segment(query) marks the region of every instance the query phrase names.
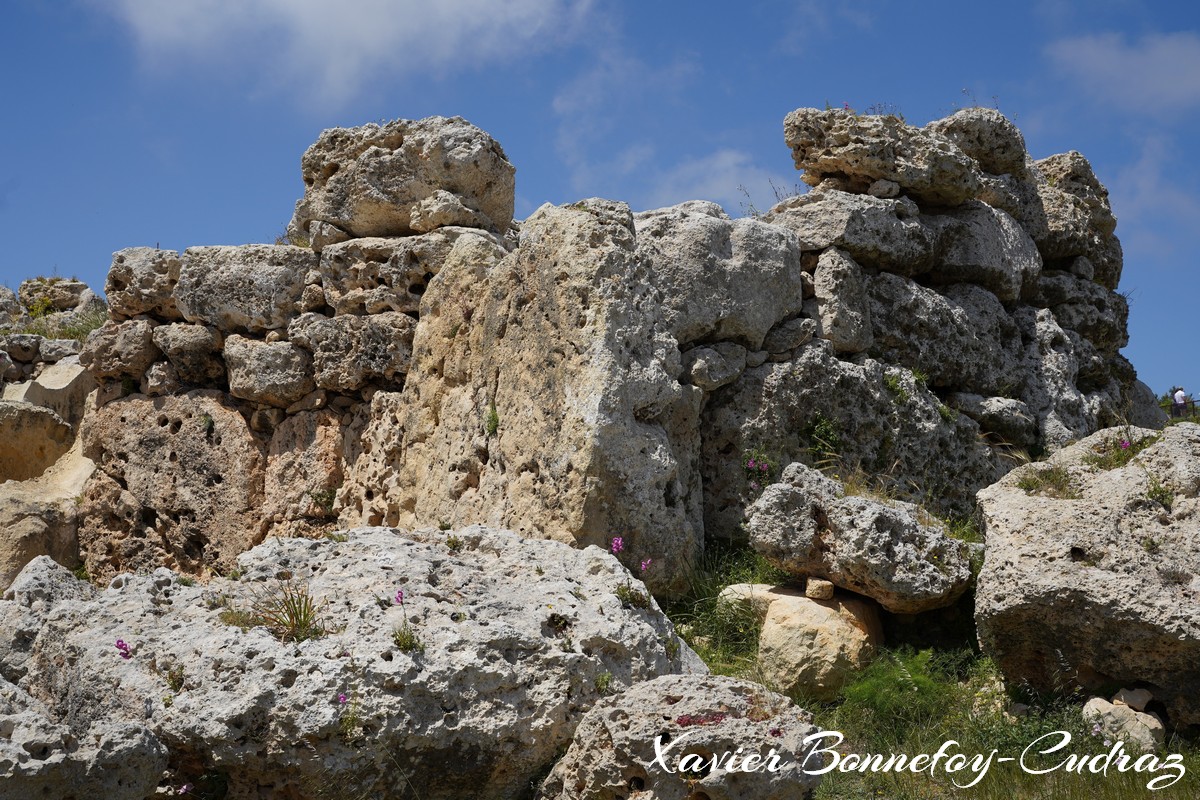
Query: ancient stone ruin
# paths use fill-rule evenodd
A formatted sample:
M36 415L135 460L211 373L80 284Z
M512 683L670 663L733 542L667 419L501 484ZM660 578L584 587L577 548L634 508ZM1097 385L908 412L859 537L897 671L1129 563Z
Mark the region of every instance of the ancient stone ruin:
M231 797L309 798L329 775L357 774L379 791L402 791L388 781L454 764L457 783L424 787L421 797L516 797L553 766L541 797L575 797L598 770L629 771L642 741L585 712L638 715L676 691L692 720L728 694L712 736L734 737L776 718L805 725L805 712L755 683L715 681L652 600L677 597L713 542L747 542L808 589L742 588L729 601L754 603L764 626L760 657L777 688L830 697L882 640L881 615L912 615L957 604L979 577L981 639L1014 680L1045 676L1049 641L1069 642L1068 662L1093 662L1097 688L1110 680L1144 684L1181 724L1194 724L1196 614L1158 605L1130 629L1159 643L1147 659L1096 656L1094 639L1036 625L1050 602L1017 554L1024 540L1007 538L1026 511L998 510L1027 456L1067 458L1113 424L1159 428L1166 418L1119 349L1126 344L1127 300L1116 291L1123 260L1106 191L1079 152L1033 160L1018 129L997 112L974 107L916 129L897 118L799 108L784 121L786 143L810 190L756 217L734 219L704 200L636 213L622 202L591 198L513 220L515 169L496 140L458 117L327 130L301 159L305 187L283 244L116 252L106 285L109 319L82 343L17 333L0 338L6 389L0 424L41 448L0 456L0 479L23 525L0 516L0 622L15 635L0 651L0 717L51 743L41 767L0 747L0 765L47 798L62 790L152 794L159 781L222 771ZM329 603L328 637L288 645L261 628L229 625L267 584L303 580ZM95 297L68 282L0 301L0 311L80 314ZM971 514L981 489L988 548L952 539L943 520ZM855 629L826 661L803 661L814 630ZM1191 469L1167 480L1186 513L1200 489ZM1088 564L1119 560L1119 544L1090 542L1077 534ZM1102 578L1079 590L1089 610L1110 608ZM1175 521L1161 544L1196 555L1183 530L1195 522ZM852 476L868 476L888 499L853 496ZM1155 445L1198 456L1194 431ZM1175 577L1181 603L1197 582L1190 560ZM54 479L54 502L37 506L30 488ZM1185 644L1171 645L1175 614L1190 614ZM595 736L613 742L602 764L587 755ZM422 630L422 650L398 644L411 625ZM740 796L712 775L706 797ZM663 785L655 797L685 797L687 786ZM1028 604L996 584L1020 583ZM807 796L808 779L778 797ZM345 729L350 699L363 709ZM51 374L69 356L71 375Z

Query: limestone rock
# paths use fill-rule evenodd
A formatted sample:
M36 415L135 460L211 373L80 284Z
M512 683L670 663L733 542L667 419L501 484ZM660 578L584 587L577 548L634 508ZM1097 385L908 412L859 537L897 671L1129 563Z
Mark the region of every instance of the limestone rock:
M18 798L52 797L63 800L85 800L92 797L149 797L154 795L162 774L167 766L167 749L140 722L97 720L87 728L86 735L78 736L67 725L54 721L46 707L27 692L0 676L0 750L0 777L5 797Z
M0 349L4 349L14 361L27 363L37 360L44 337L34 334L9 334L0 338Z
M186 321L213 325L222 331L258 333L284 328L295 314L304 286L304 275L317 267L317 257L312 251L294 246L247 245L235 247L212 246L188 248L183 254L175 297L180 312Z
M287 341L271 343L254 340L236 334L226 337L223 354L228 367L230 394L234 397L286 408L316 388L312 377L312 358L305 350Z
M81 345L79 341L72 339L47 339L42 340L39 350L39 360L45 363L56 363L67 357L77 355L81 352Z
M657 591L682 589L685 563L693 563L702 550L697 429L702 389L678 383L681 367L676 343L662 324L650 266L635 250L634 219L625 204L591 199L564 207L545 206L522 224L520 249L503 259L494 247L474 249L472 258L452 259L434 276L424 294L405 391L375 393L342 498L342 523L461 524L477 521L508 526L525 535L606 547L618 531L627 544L622 558L634 565L649 557L656 565L646 578Z
M797 317L782 322L773 327L764 340L763 345L764 350L773 355L790 352L812 340L817 330L817 324L813 319Z
M6 351L0 349L0 384L7 380L10 372L20 369L19 367L16 367L11 357Z
M747 512L751 545L775 565L795 576L816 576L877 600L884 608L895 613L914 613L951 605L967 587L971 579L969 555L963 543L950 538L941 525L926 517L923 522L916 506L896 501L885 501L863 496L845 496L843 488L812 468L794 462L783 471L782 482L768 486Z
M330 318L317 314L306 314L299 317L288 327L291 341L311 352L315 383L318 387L338 391L354 391L374 381L397 388L403 383L403 377L408 371L416 322L407 313L385 312L366 316L340 315Z
M664 676L635 686L623 694L599 701L578 726L572 745L542 785L537 800L578 800L595 797L627 797L651 800L688 800L702 796L715 800L736 800L753 797L763 800L802 800L809 797L821 779L804 772L810 745L802 743L805 737L818 732L810 715L784 697L751 682L726 676ZM710 756L762 754L757 770L696 769L702 777L680 770L680 759L694 752L707 764ZM669 766L665 770L658 759L660 751ZM815 757L808 770L820 767Z
M144 375L139 385L140 392L149 397L156 397L179 392L182 388L182 384L179 379L174 367L169 363L160 361L153 364Z
M898 377L906 392L903 397L895 395L884 378L897 372L868 357L857 364L837 358L826 341L816 339L798 349L794 358L745 370L741 379L708 397L700 419L705 532L719 538L739 538L744 509L758 495L748 486L741 463L746 454L759 448L773 464L834 462L897 475L922 476L914 484L896 480L888 486L898 497L919 501L940 514L965 514L974 506L974 493L998 479L1006 469L999 456L980 440L978 425L964 416L945 413L939 400L910 377Z
M1116 223L1109 204L1107 191L1095 176L1088 161L1076 151L1036 161L1036 167L1043 179L1036 186L1038 197L1046 217L1047 231L1045 238L1034 237L1045 260L1071 261L1080 256L1086 257L1093 266L1095 281L1106 288L1115 289L1119 282L1122 265L1121 247L1113 233Z
M802 108L788 114L784 121L785 142L792 152L797 169L805 170L804 181L814 186L830 175L838 175L857 193L865 192L877 179L896 182L903 193L922 203L945 206L955 206L974 197L980 189L979 166L946 136L929 129L912 128L895 116L857 115L849 111Z
M447 226L477 227L504 233L512 220L514 201L514 170L496 140L461 118L430 117L417 121L397 120L381 126L372 124L350 129L338 128L326 130L302 157L302 176L306 187L304 197L298 202L288 231L307 235L315 221L329 223L354 237L405 236Z
M361 238L326 247L321 254L321 273L326 302L339 314L375 314L387 311L416 313L429 282L451 255L451 249L458 248L457 258L473 247L502 247L500 240L486 232L460 227L447 227L423 235L398 238Z
M822 579L809 577L805 581L805 597L817 600L830 600L834 598L835 587L832 582Z
M80 353L80 364L87 368L95 378L130 378L137 382L150 365L161 357L161 353L152 340L153 323L145 319L117 322L109 321L89 334Z
M814 277L817 318L816 336L830 341L835 351L842 353L858 353L870 347L873 339L867 280L858 264L848 254L832 248L820 256Z
M967 156L975 160L983 171L997 175L1008 174L1018 177L1024 177L1026 173L1026 149L1024 139L1019 129L998 110L976 106L960 110L946 118L934 121L925 126L925 130L940 134L956 144Z
M0 400L0 483L7 480L23 481L40 475L71 447L72 436L71 428L54 410L28 403L9 400Z
M0 627L15 634L0 643L0 672L36 697L72 736L83 741L98 724L138 723L168 748L168 786L195 783L214 764L237 764L228 771L228 797L248 797L267 785L277 797L311 796L334 783L378 796L398 796L416 784L425 800L473 797L490 800L515 796L568 745L582 717L603 695L666 674L704 669L651 600L649 608L626 608L613 592L631 578L613 557L596 549L579 551L562 544L523 540L508 532L471 527L454 532L455 546L442 531L352 530L340 540L272 539L237 559L243 580L212 579L207 586L185 585L167 570L116 576L103 591L82 583L45 558L28 565L0 602ZM280 593L281 575L315 599L327 635L285 643L260 625L243 630L225 622L227 607L243 610ZM127 660L113 644L120 638L129 647ZM408 631L408 644L399 642L396 631ZM391 599L402 589L403 606Z
M979 423L981 430L997 434L1006 442L1029 448L1038 441L1037 421L1026 404L1018 400L1002 397L985 397L975 394L960 392L954 392L947 397L947 404Z
M1128 422L1135 427L1159 429L1163 427L1169 418L1166 413L1159 405L1157 396L1152 389L1140 380L1135 380L1128 390L1129 405Z
M977 590L976 615L981 645L1011 681L1026 681L1036 689L1050 690L1064 673L1085 689L1135 683L1148 689L1165 706L1171 725L1182 727L1200 722L1200 676L1194 666L1200 662L1200 548L1195 535L1200 506L1200 426L1186 423L1157 432L1125 428L1104 430L1054 454L1047 464L1029 464L978 494L988 546ZM1108 470L1086 463L1089 456L1122 451L1121 441L1137 443L1152 435L1160 438L1124 466ZM1069 482L1057 498L1036 490L1051 468L1061 468Z
M35 378L27 382L4 386L3 399L27 403L51 409L65 422L74 428L83 417L87 395L97 387L90 373L79 364L77 357L69 357L48 366Z
M182 319L173 293L180 276L181 262L179 252L145 247L125 249L114 253L105 288L113 320L119 321L143 314L151 315L158 319L167 321Z
M775 587L769 584L732 584L722 589L717 598L717 605L735 608L741 607L749 609L761 620L765 615L769 606L777 596L772 591Z
M691 383L707 391L713 391L736 380L746 368L746 348L732 342L718 342L711 346L693 348L682 355L683 373Z
M765 682L788 694L801 693L819 700L832 701L847 682L868 665L884 639L877 607L868 600L846 595L827 600L811 599L793 591L774 589L768 606L759 639L758 661Z
M1123 688L1116 693L1112 700L1113 704L1127 706L1136 711L1144 711L1148 703L1153 699L1153 695L1148 691L1144 689L1127 689Z
M156 326L151 336L155 344L166 356L180 381L186 384L201 387L212 385L222 381L226 375L226 368L219 355L224 341L219 332L214 328L198 324L175 323Z
M6 286L0 286L0 326L15 320L24 314L24 310L21 305L16 293Z
M1125 297L1092 282L1063 272L1040 277L1036 286L1037 292L1031 303L1037 307L1051 308L1060 327L1077 332L1102 351L1113 354L1128 344L1127 328L1129 308Z
M195 389L185 394L150 399L134 395L103 405L82 427L84 452L98 467L83 493L79 538L82 558L93 578L106 579L123 570L152 569L160 565L195 572L210 566L223 572L233 568L234 558L261 540L265 523L262 519L264 452L245 421L221 392Z
M54 277L42 277L23 281L19 286L18 293L21 304L31 312L38 311L32 316L39 317L54 312L72 310L78 305L84 292L88 289L85 283L76 279L66 279Z
M344 430L340 424L340 414L329 410L311 410L292 414L273 429L267 452L264 489L266 497L262 515L276 524L275 528L303 530L304 525L288 525L283 523L331 521L336 519L335 497L344 480L344 464L343 460Z
M969 282L989 290L1003 301L1016 301L1022 294L1023 286L1033 291L1042 268L1042 262L1035 243L1013 218L1003 211L980 202L968 202L952 212L926 216L927 224L934 230L938 240L938 254L933 267L929 272L929 279L940 284Z
M1130 746L1135 752L1153 753L1161 748L1165 740L1165 729L1161 720L1153 713L1143 713L1124 705L1115 705L1099 697L1093 697L1084 705L1082 715L1085 723L1099 726L1098 733L1113 740L1119 740Z
M635 217L638 255L648 263L650 276L669 331L682 346L699 341L728 340L757 351L768 331L780 321L798 313L803 307L800 252L796 236L781 228L748 218L730 220L717 204L695 201L672 207L638 213Z
M1015 396L1024 388L1028 366L1022 359L1023 342L1020 329L995 296L983 288L969 284L955 285L940 292L899 276L882 273L872 279L869 287L871 323L873 327L871 354L882 361L898 364L925 375L930 385L987 394Z
M781 202L763 216L763 221L791 230L797 235L802 250L824 250L829 247L836 247L847 252L856 261L862 264L911 276L925 272L932 262L935 251L936 233L922 220L918 206L909 198L883 199L829 189L789 198Z

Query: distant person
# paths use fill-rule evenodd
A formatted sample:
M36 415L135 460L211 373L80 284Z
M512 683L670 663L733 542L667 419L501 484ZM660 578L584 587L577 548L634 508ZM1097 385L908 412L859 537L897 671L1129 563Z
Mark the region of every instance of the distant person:
M1177 387L1173 396L1172 417L1181 417L1185 416L1186 402L1186 394L1183 387Z

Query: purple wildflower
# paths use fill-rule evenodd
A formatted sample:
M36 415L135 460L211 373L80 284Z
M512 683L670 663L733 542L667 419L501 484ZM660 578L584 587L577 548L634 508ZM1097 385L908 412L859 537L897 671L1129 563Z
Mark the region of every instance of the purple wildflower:
M348 700L346 693L340 693L338 696L338 700L339 704L346 704Z
M760 487L758 483L752 481L749 485L752 490L754 491L758 491Z
M122 658L127 660L131 658L131 647L122 639L116 639L115 645L119 652Z
M769 467L769 465L765 462L760 464L760 470L764 472L768 471Z
M395 600L396 604L403 604L404 600L404 593L402 589L397 589L395 596Z
M611 551L613 554L617 554L621 552L625 549L623 537L618 536L613 538L611 542Z
M1126 440L1122 440L1120 443L1121 448L1124 449L1128 449L1130 446L1130 442Z
M756 460L752 458L747 461L747 469L756 469Z
M641 562L641 571L643 574L648 571L652 563L652 559L648 558Z
M179 787L176 794L182 795L191 793L195 786L191 783L186 783Z

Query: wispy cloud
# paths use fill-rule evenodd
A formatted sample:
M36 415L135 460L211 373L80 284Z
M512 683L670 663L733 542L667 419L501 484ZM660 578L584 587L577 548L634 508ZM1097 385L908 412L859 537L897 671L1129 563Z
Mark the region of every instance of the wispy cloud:
M720 204L734 217L753 210L765 211L775 204L779 193L795 193L801 190L796 188L798 173L790 177L777 174L757 166L748 153L734 149L720 149L705 155L684 160L658 174L646 197L648 208L666 206L693 199L711 200Z
M305 92L306 99L330 106L354 96L373 78L415 81L518 57L561 43L576 35L590 10L591 0L506 0L502 4L491 0L345 0L333 5L323 0L92 0L93 4L115 16L129 29L141 54L158 70L189 61L213 70L225 69Z
M1061 39L1048 45L1045 52L1056 68L1072 78L1094 99L1113 105L1118 111L1146 113L1159 117L1168 117L1200 107L1200 34L1189 32L1146 35L1135 41L1127 41L1123 34L1109 33Z
M1194 192L1178 183L1177 166L1183 157L1164 136L1153 136L1144 140L1138 159L1122 168L1110 185L1111 202L1119 221L1118 233L1121 237L1127 255L1150 256L1156 260L1182 255L1181 248L1191 248L1191 240L1180 236L1180 231L1193 231L1200 228L1200 202Z

